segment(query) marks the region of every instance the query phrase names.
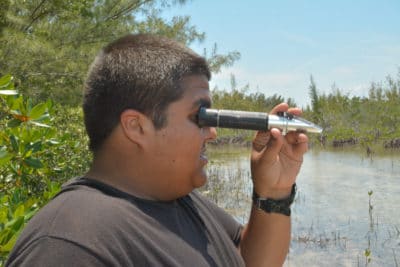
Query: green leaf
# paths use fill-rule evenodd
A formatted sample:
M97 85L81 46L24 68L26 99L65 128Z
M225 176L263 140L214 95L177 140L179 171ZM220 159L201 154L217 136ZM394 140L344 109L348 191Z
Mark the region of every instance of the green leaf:
M27 145L27 149L31 150L32 152L33 153L41 150L42 148L42 142L40 141L38 141L32 144Z
M43 166L42 162L39 159L30 157L31 158L28 158L24 159L24 163L28 164L27 165L36 169L42 168Z
M52 127L46 124L41 123L34 121L30 121L28 122L37 126L48 128Z
M53 108L54 104L52 100L50 99L49 98L46 102L47 107L49 111L50 112Z
M7 75L0 77L0 88L2 88L9 87L11 82L13 78L11 75Z
M13 216L15 218L23 217L24 216L25 208L23 204L19 204L21 205L18 205L17 209L14 211Z
M25 220L27 221L31 219L36 213L39 209L39 207L37 207L35 208L29 212L25 214Z
M13 248L18 236L16 235L18 234L14 234L8 241L5 245L0 246L0 252L5 252L7 253L11 251L12 249Z
M22 121L17 119L13 119L11 120L7 123L7 127L12 128L13 128L17 127L21 125Z
M61 143L59 141L54 139L51 139L46 142L51 145L57 145Z
M0 90L0 95L18 95L18 92L15 90Z
M8 152L5 147L1 147L0 150L0 166L5 164L9 162L13 157L13 155L9 153Z
M7 217L8 214L7 209L3 207L4 208L0 209L0 225L4 224L4 221L5 223L8 219L8 215ZM1 230L1 226L0 228Z
M21 94L20 96L11 98L10 96L8 103L8 104L13 113L21 114L21 108L19 107L23 106L23 98Z
M33 101L32 98L25 98L26 100L25 105L25 109L26 113L31 110L32 110Z
M11 135L10 138L10 142L12 147L15 152L18 152L19 150L18 142L15 136L13 135Z
M47 113L45 113L45 114L34 120L37 122L39 122L43 121L48 120L50 119L50 115Z
M5 226L7 227L1 231L0 234L0 253L2 250L2 244L7 244L9 241L13 236L13 232L9 226Z
M31 119L37 119L43 115L46 111L47 110L47 106L46 103L40 103L32 108L28 115Z
M11 220L5 224L5 228L8 228L16 232L17 231L19 230L21 226L24 222L24 216L20 216Z

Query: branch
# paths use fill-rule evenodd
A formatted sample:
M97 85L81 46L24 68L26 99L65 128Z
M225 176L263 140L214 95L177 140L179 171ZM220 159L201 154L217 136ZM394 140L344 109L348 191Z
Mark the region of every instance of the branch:
M33 18L34 18L34 16L35 14L44 3L45 1L46 3L46 0L42 0L41 2L35 9L32 13L30 17Z
M81 73L79 72L62 73L50 72L42 73L38 72L34 73L33 72L29 72L22 75L22 76L26 77L33 76L64 76L75 77L79 77Z
M39 5L35 8L30 17L31 18L31 22L25 27L24 31L27 31L38 19L44 15L45 15L49 12L44 12L35 17L36 13L42 6L47 0L42 0Z
M139 2L133 3L129 5L124 8L122 8L114 14L106 18L104 21L108 21L109 20L114 19L114 20L123 15L148 3L152 2L152 0L144 0L143 2L137 1Z

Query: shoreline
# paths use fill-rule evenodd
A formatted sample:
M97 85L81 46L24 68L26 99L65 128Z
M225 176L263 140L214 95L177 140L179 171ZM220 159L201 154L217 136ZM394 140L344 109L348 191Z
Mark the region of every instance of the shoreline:
M367 143L365 142L361 142L362 138L335 139L331 141L326 141L326 138L310 138L310 146L318 146L334 148L355 147L360 147L366 149L367 154L373 153L373 149L374 150L378 148L388 150L400 150L400 138L395 138L387 140L376 141ZM250 147L252 144L252 138L248 136L244 135L240 135L234 136L227 135L225 136L217 137L217 139L208 143L213 146L218 147L228 145L232 145L242 147Z

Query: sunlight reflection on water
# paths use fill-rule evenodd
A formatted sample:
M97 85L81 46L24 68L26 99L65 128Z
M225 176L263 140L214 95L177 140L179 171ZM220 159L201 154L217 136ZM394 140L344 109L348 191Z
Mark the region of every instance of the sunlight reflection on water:
M398 266L400 259L400 153L383 156L374 156L370 159L359 153L348 151L338 151L312 150L306 154L303 166L297 180L298 192L292 211L292 241L289 256L284 266L366 266L366 260L371 259L367 266ZM241 222L247 221L250 202L251 186L249 164L249 149L242 149L212 152L210 157L213 161L208 166L209 180L206 190L211 198L217 198L218 204L225 208ZM370 256L366 258L365 251L371 250ZM371 210L369 204L369 198L371 198ZM217 193L212 190L218 188ZM370 197L368 192L372 193Z

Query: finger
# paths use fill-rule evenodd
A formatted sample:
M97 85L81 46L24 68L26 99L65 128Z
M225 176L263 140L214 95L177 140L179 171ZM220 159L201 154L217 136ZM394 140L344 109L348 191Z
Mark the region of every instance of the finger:
M294 131L292 131L288 132L285 136L285 138L288 144L293 145L297 144L298 142L298 133Z
M271 138L271 135L269 131L258 131L255 136L252 143L253 147L253 149L259 152L264 149L267 145Z
M275 114L279 112L286 112L292 114L296 116L301 116L302 112L302 109L296 107L290 108L289 107L287 103L280 103L271 110L270 114Z
M285 139L287 143L288 144L293 146L294 147L295 147L302 144L308 144L308 138L306 134L299 132L290 132L286 134Z
M270 114L275 114L279 112L286 112L289 108L288 104L286 103L281 103L277 105L270 111Z
M303 133L294 132L290 132L284 137L285 142L282 148L281 153L282 153L288 158L294 161L301 162L302 162L303 159L303 155L307 152L308 148L308 137Z
M267 144L266 149L263 150L261 156L261 160L264 162L275 162L280 151L284 143L284 138L281 133L279 129L274 128L269 131L270 133L270 139L268 143Z
M294 131L289 131L285 136L285 140L286 140L288 144L292 145L296 145L302 143L306 143L308 142L308 138L306 134L304 132Z
M306 134L302 133L298 133L296 140L296 144L293 147L293 151L294 155L302 156L303 154L307 152L308 148L308 138Z
M302 114L302 110L300 108L294 107L296 108L290 108L286 111L289 113L296 116L301 116Z

